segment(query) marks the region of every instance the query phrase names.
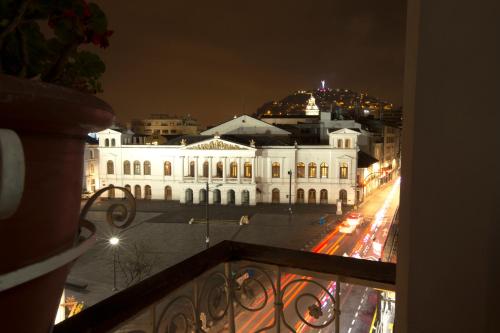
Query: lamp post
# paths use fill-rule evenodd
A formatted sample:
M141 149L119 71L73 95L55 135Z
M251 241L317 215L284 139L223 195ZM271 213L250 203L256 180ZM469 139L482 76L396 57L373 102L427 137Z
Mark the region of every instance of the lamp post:
M118 290L116 284L116 262L117 260L116 255L117 247L119 244L120 240L118 237L114 236L113 236L108 241L111 246L113 250L113 287L112 291L116 291Z
M291 193L292 177L292 170L290 170L288 171L289 179L289 193L288 197L289 201L289 213L291 216L292 212Z
M206 248L208 249L210 246L210 236L209 217L209 191L210 191L208 182L206 182L206 196L205 200L206 214ZM222 184L218 184L214 187L218 187L222 186Z

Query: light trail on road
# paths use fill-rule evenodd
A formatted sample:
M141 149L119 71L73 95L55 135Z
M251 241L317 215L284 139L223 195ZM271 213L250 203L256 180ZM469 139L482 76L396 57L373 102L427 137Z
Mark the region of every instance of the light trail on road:
M394 197L399 189L400 181L399 177L393 184L380 209L376 212L375 217L365 229L365 232L358 238L356 243L349 252L349 257L359 258L366 257L369 251L373 249L374 240L380 232L382 224L386 218L389 208L393 202ZM333 255L337 252L341 245L347 234L343 234L331 244L332 239L339 233L340 224L322 239L316 246L311 249L311 252ZM248 326L251 325L255 328L261 327L262 323L267 322L262 328L271 326L274 321L274 307L271 303L270 309L263 315L257 312L252 314L241 326L238 330L246 333ZM299 293L308 286L308 282L302 282L290 287L282 297L285 301L283 305L283 311L287 310L290 304ZM285 286L294 279L304 279L309 280L313 277L307 277L291 274L287 274L282 277L281 285ZM299 332L306 332L313 329L298 319L296 324L292 326ZM347 301L348 297L352 290L352 285L348 285L343 291L341 299L340 308ZM333 294L336 286L336 282L331 282L327 287L328 291ZM265 295L262 295L251 304L258 304L263 301ZM272 287L267 289L269 299L274 296ZM326 293L322 291L318 298L323 301L326 296ZM235 319L239 319L247 313L240 312ZM307 319L311 319L307 311L303 316ZM326 307L327 303L322 303L322 308ZM378 254L379 259L381 254ZM355 320L353 320L352 326Z

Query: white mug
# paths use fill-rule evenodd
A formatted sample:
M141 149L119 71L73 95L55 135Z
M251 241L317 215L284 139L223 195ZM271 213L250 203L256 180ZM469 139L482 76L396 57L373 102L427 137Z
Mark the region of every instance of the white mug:
M13 131L9 129L0 129L0 219L6 219L13 215L16 211L20 203L22 196L24 187L25 169L24 153L21 141L18 135Z

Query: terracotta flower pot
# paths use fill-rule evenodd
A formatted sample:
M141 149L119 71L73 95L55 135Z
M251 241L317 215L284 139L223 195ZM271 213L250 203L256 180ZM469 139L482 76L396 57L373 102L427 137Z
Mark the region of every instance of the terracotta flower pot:
M114 116L110 106L96 97L61 87L34 81L0 75L0 129L11 129L19 136L23 151L25 168L24 182L18 207L10 217L0 219L0 276L46 260L73 247L78 232L84 144L87 133L100 130L110 126ZM54 320L58 305L70 265L66 264L46 274L0 292L0 310L2 321L2 332L49 332ZM12 193L3 194L3 199L16 196ZM2 155L1 159L8 158Z

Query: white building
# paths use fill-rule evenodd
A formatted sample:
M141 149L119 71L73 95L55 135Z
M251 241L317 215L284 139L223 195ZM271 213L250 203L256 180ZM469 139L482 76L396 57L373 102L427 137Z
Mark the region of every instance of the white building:
M99 173L101 186L115 185L128 188L139 199L178 200L182 203L201 203L206 201L206 183L210 185L209 203L224 204L288 203L289 185L290 180L288 172L291 171L291 203L334 204L340 199L345 204L355 204L358 147L357 142L359 133L348 129L343 129L330 133L329 144L308 146L304 145L290 145L277 136L256 134L251 136L247 130L244 135L226 135L225 131L235 131L234 124L239 121L241 127L254 127L256 119L247 116L243 116L227 122L233 125L220 127L214 135L186 136L171 140L165 145L146 145L134 143L129 134L109 129L99 132ZM276 127L264 123L269 131L275 131Z

